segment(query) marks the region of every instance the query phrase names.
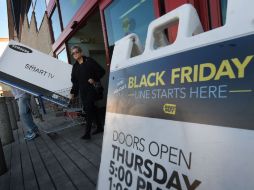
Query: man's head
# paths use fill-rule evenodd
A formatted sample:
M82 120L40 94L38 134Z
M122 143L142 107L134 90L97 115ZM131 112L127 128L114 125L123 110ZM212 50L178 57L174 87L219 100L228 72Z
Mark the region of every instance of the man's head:
M71 49L71 53L74 59L76 60L80 59L83 55L82 52L82 48L81 50L80 46L74 45L76 46L72 46Z

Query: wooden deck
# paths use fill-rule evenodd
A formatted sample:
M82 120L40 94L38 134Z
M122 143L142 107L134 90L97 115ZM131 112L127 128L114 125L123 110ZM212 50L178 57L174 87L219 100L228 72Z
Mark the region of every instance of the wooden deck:
M8 168L8 172L0 177L0 190L15 190L13 189L22 190L45 190L57 189L62 190L70 190L74 189L91 190L96 189L96 185L98 176L100 161L102 141L102 134L92 136L92 140L88 141L81 140L80 137L83 133L84 130L82 126L73 127L54 134L47 135L46 133L42 132L40 137L28 142L24 140L24 129L19 125L19 129L14 131L15 142L4 147L5 157ZM44 122L39 122L38 125L43 128L52 128L56 126L63 126L69 123L63 119L51 116Z

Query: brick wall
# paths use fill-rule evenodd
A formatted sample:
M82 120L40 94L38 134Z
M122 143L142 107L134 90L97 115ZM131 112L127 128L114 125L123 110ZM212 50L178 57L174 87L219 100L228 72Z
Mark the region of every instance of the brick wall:
M21 33L20 42L31 47L40 51L44 53L52 55L52 48L50 32L48 19L45 13L43 20L39 29L39 31L37 30L36 23L36 18L34 12L31 19L30 27L29 25L27 17L25 16L23 24L21 29Z

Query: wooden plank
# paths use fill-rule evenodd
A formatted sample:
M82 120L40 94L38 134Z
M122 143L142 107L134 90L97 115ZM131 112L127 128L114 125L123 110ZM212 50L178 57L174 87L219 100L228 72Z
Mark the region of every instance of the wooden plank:
M101 156L101 154L102 148L97 146L93 141L93 136L92 139L87 141L82 139L80 139L80 137L82 133L80 130L76 130L74 131L73 129L73 131L69 133L69 134L65 136L70 139L73 139L73 141L80 144L88 149L89 151L93 153L99 157Z
M72 161L51 139L46 135L42 135L45 142L49 148L55 156L59 163L65 171L66 173L75 185L77 189L84 189L91 190L96 188L95 186L87 177Z
M99 168L94 166L86 157L81 154L76 150L71 147L68 142L66 142L63 138L59 137L60 138L56 138L54 141L61 150L72 160L79 169L83 171L83 172L94 185L96 185L98 176Z
M101 133L99 134L93 135L92 139L93 143L99 147L101 149L102 149L103 137L103 133Z
M67 129L69 129L77 126L72 126L73 124L70 120L66 120L66 117L61 117L51 116L53 115L49 116L50 117L46 119L48 120L43 124L43 128L42 129L44 132L51 133L57 132Z
M78 141L82 146L87 147L85 148L92 152L96 154L97 158L99 158L100 161L101 156L101 152L102 150L92 142L90 141L86 142L83 140L79 140L78 138Z
M8 144L3 147L6 163L8 171L4 174L5 175L0 176L0 189L2 190L9 189L10 187L10 177L11 171L10 173L11 169L11 160L12 148L12 144Z
M83 135L80 134L83 134L84 127L80 127L75 130L70 130L72 131L67 130L64 132L58 133L61 135L66 138L71 139L75 142L82 144L84 146L90 151L99 157L100 157L101 153L101 151L102 147L100 147L93 142L94 140L94 136L92 136L91 140L84 140L79 138Z
M81 126L76 126L78 127L69 128L69 129L56 133L58 134L62 137L68 142L70 146L76 150L88 160L97 168L99 168L100 164L100 154L101 150L96 147L94 151L93 149L92 152L90 147L86 145L86 146L81 145L81 143L84 143L84 140L80 140L80 133L81 135L85 127ZM54 125L53 120L51 117L50 122L45 122L44 125L45 127L50 128ZM54 134L49 134L52 136L54 136ZM49 121L48 119L47 121ZM75 144L74 142L75 140Z
M93 135L91 140L89 141L80 140L80 138L84 131L84 126L75 126L62 131L56 132L59 134L67 137L70 139L77 140L77 142L82 144L83 145L88 148L89 151L97 155L100 155L102 150L102 134ZM52 129L57 127L55 126L61 125L63 126L70 123L69 119L66 120L65 117L59 118L52 116L51 116L47 118L46 126L48 129Z
M69 135L70 133L77 132L78 130L79 135L82 135L84 132L84 126L82 125L77 125L77 126L69 128L68 130L60 131L59 134Z
M70 145L71 146L76 150L82 155L86 157L87 161L88 160L94 165L98 168L99 168L100 164L100 156L101 158L100 152L98 153L99 152L95 150L91 150L90 146L89 148L89 143L85 142L83 141L85 140L80 140L79 135L77 137L76 133L75 133L72 132L67 135L62 134L62 133L60 134ZM80 132L77 133L80 134Z
M38 151L35 146L34 141L29 141L31 142L26 142L27 149L27 155L29 155L29 158L34 171L34 173L37 179L37 184L38 184L40 189L44 189L51 190L55 189L55 186L44 164L43 160L42 160ZM26 185L26 181L25 183L25 187L27 187ZM23 135L23 131L22 129L22 133Z
M13 132L13 136L14 134L15 141L12 146L12 150L11 167L11 173L10 188L11 190L15 190L15 189L19 190L23 190L24 188L23 180L22 165L20 157L20 146L18 136L18 131L16 130L14 131Z
M66 174L62 167L56 159L55 157L49 149L42 139L43 138L38 138L36 139L35 140L35 145L37 149L39 152L40 156L44 162L45 165L49 173L53 180L56 187L56 189L65 190L69 190L76 189L72 182Z
M34 190L39 189L38 186L36 177L34 172L33 167L28 150L24 138L23 132L21 127L19 127L17 131L19 136L20 148L21 160L22 164L23 174L24 186L26 190Z

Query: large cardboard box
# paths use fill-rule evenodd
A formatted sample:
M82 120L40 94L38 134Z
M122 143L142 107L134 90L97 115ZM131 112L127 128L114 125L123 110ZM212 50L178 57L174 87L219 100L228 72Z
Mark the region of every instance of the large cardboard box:
M10 41L0 58L0 82L25 91L36 96L40 96L44 99L54 102L60 105L66 106L68 102L68 96L72 85L71 80L71 72L72 66L48 55L40 52L36 50L24 45L14 41Z

